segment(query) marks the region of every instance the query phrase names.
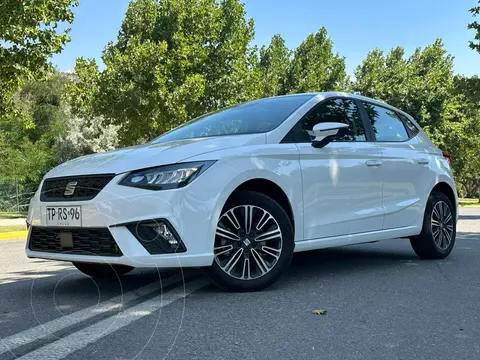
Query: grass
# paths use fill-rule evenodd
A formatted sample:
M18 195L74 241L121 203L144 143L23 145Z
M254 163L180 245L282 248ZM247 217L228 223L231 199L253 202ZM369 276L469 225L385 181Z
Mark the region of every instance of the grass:
M480 203L464 203L460 202L459 204L461 207L474 208L478 208L476 207L480 208Z
M0 219L9 219L24 218L27 216L27 212L0 212Z
M460 198L459 199L459 205L462 207L480 207L480 204L478 199Z
M26 225L11 225L7 226L0 226L0 233L11 232L21 231L25 231L27 230Z

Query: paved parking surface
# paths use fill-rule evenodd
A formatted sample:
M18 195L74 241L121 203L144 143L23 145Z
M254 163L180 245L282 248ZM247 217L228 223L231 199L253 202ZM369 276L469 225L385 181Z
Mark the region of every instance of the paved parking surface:
M263 292L242 294L224 293L211 286L196 271L158 273L154 270L135 270L120 281L108 282L94 281L64 263L27 259L23 253L24 241L0 241L0 359L126 359L410 359L480 359L480 208L461 209L456 247L449 258L439 261L424 261L416 257L407 240L397 240L297 254L291 266L281 281ZM313 309L325 309L329 313L324 316L311 314Z

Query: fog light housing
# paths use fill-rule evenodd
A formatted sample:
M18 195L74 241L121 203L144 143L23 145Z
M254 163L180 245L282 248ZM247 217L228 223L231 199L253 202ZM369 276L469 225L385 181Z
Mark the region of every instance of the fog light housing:
M164 219L160 219L158 220L147 220L126 225L127 227L135 237L150 254L154 254L177 253L186 252L186 248L178 234L170 223Z

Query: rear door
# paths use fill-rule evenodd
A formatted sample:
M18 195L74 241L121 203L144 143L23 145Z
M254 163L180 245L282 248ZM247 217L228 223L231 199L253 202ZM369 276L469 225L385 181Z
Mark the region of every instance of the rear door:
M431 156L426 151L419 138L415 136L420 130L404 115L392 109L367 102L362 102L366 115L372 126L376 143L382 155L382 167L384 181L383 192L383 203L385 210L385 217L383 229L391 229L409 226L422 217L423 201L429 185L432 174L430 167Z
M291 137L299 149L303 188L304 218L304 236L305 240L352 234L373 231L382 229L384 213L382 203L382 194L383 174L381 168L381 152L365 131L365 124L359 112L357 100L341 97L322 101L306 114L292 130ZM348 124L349 128L344 137L327 145L324 149L312 147L313 126L322 122L339 122Z

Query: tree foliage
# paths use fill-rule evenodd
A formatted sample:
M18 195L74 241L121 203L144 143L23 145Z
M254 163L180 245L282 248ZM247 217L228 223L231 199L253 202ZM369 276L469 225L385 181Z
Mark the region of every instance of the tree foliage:
M298 93L324 91L345 90L348 80L345 68L345 59L337 54L333 54L333 42L329 37L326 29L323 26L318 33L309 35L299 46L294 52L294 56L289 66L285 87L286 93Z
M449 122L446 131L448 135L445 139L449 142L446 146L455 154L454 169L456 173L456 179L465 195L469 197L477 196L480 200L480 83L480 78L474 76L469 78L464 76L456 76L454 80L455 90L459 105L457 118L455 122Z
M93 105L99 93L99 76L100 74L98 66L95 60L91 59L87 60L83 58L78 58L74 69L76 80L69 83L67 87L67 94L72 113L79 117L88 118L92 116L94 112Z
M215 109L251 99L254 85L250 76L252 50L250 43L254 35L253 20L246 20L244 6L237 0L134 0L130 4L116 42L108 44L103 54L106 69L99 73L94 63L81 59L76 67L83 70L75 93L83 98L92 98L92 114L104 116L106 121L112 124L121 125L120 136L124 144L131 144L145 138L151 138L193 117ZM88 80L98 78L97 87L89 87Z
M68 29L60 33L57 30L58 23L63 22L73 23L73 13L71 7L78 4L78 0L1 0L0 5L0 81L2 85L0 92L0 119L10 115L15 112L14 96L26 80L37 78L49 70L48 58L55 54L59 53L70 39L68 35Z
M11 116L6 120L0 122L0 155L2 162L0 169L0 178L6 180L17 179L24 182L33 181L38 181L46 171L57 164L54 150L58 135L65 131L66 118L64 110L65 106L64 99L66 80L63 76L56 74L43 81L29 81L24 86L15 96L18 108L30 118L33 126L25 127L17 117Z
M474 41L470 41L469 43L471 48L479 52L480 54L480 23L476 20L473 21L473 22L468 25L468 29L473 29L476 33L474 37ZM478 2L478 6L471 8L470 11L472 14L474 18L479 15L480 15L480 0Z
M437 40L435 43L422 49L417 49L409 58L405 58L405 50L401 47L394 48L386 55L380 50L376 49L369 53L364 61L355 71L356 80L353 86L354 91L367 96L377 98L402 109L416 118L429 134L436 135L435 130L442 121L450 101L453 88L453 58L446 51L441 40Z
M291 52L286 46L285 41L279 33L273 36L269 47L262 46L260 50L260 59L257 68L259 75L260 97L268 97L280 95L285 93L285 81L287 77L287 73L290 64Z
M465 195L475 196L479 193L478 182L480 175L480 167L477 160L480 156L480 105L480 97L477 77L468 78L454 75L453 66L453 59L444 48L441 40L437 40L435 43L422 49L417 49L409 58L405 57L405 50L400 47L394 48L386 55L380 50L376 49L369 53L364 61L355 71L356 80L353 86L353 90L363 95L382 100L403 110L412 115L440 148L453 155L453 167L457 178Z
M59 52L69 40L68 31L58 31L58 23L73 21L72 6L76 6L79 0L2 0L0 4L0 154L2 161L0 180L38 181L47 170L61 162L89 153L112 150L120 145L130 145L148 140L196 116L224 107L256 98L303 92L351 90L390 103L413 115L438 146L453 155L453 167L462 195L480 196L480 80L477 76L467 77L453 74L453 57L448 54L440 39L407 55L403 47L397 47L388 52L373 49L355 72L355 78L352 82L346 72L345 59L334 51L334 45L325 28L307 36L296 49L289 49L280 34L274 35L269 45L259 49L252 45L254 26L253 19L247 19L243 3L239 0L132 0L115 41L107 44L102 55L103 67L92 59L77 58L73 81L53 71L47 58ZM480 52L480 24L474 20L468 27L477 32L470 46ZM474 17L480 15L480 5L470 10Z

